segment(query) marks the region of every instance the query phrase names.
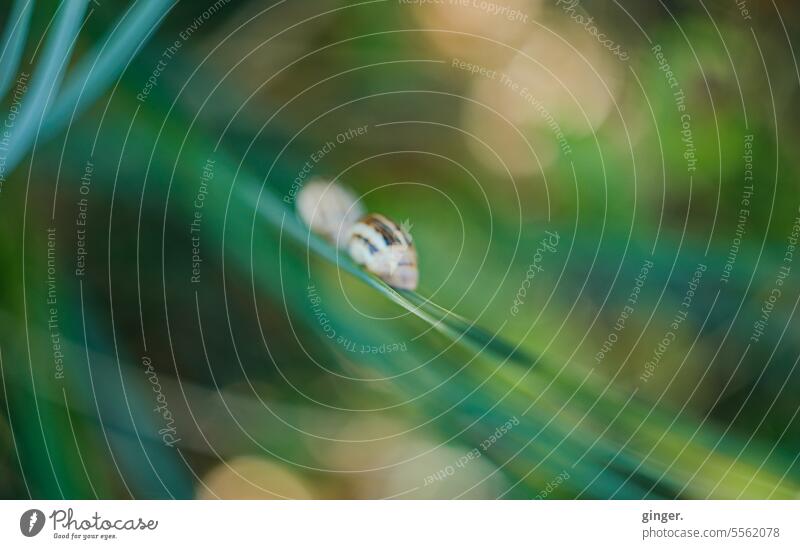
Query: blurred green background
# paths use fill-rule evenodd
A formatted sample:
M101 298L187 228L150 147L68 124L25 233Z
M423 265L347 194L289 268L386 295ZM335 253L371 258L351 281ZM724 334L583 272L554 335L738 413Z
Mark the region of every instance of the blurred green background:
M511 0L452 2L229 1L59 4L14 2L0 13L7 38L30 16L16 67L11 40L4 42L2 65L13 72L4 95L8 148L4 144L0 201L1 284L0 497L20 498L796 498L800 481L798 275L795 247L800 228L797 140L800 73L793 48L800 12L792 2L600 1ZM419 293L393 293L304 229L294 211L292 194L314 175L353 187L369 209L410 224L420 259Z

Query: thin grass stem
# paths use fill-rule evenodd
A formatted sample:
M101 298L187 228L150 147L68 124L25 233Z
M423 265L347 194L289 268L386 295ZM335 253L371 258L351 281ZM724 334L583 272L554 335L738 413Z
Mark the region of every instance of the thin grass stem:
M2 42L2 49L0 49L0 97L5 96L18 70L28 32L34 5L34 0L15 0L6 27Z
M7 172L12 170L27 153L31 145L35 142L39 128L50 104L58 89L72 51L75 45L86 9L89 0L65 0L59 7L58 19L54 33L49 37L42 59L36 69L30 90L23 99L19 115L12 125L9 152L6 165Z
M69 76L53 108L47 117L44 132L49 136L62 130L67 124L95 102L124 71L141 49L152 36L175 3L171 0L137 0L129 7L102 41L96 45L94 49L80 60L74 70Z

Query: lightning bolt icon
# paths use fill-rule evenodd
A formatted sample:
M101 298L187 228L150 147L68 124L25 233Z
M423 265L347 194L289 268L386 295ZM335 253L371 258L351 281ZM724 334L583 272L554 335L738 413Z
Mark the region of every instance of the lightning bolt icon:
M30 518L29 527L29 533L31 532L35 524L37 523L38 519L38 513L34 510L31 514Z

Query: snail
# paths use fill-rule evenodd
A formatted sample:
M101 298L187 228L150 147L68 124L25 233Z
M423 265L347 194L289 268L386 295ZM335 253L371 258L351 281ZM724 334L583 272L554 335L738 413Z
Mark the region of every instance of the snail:
M350 190L334 182L329 183L320 178L315 178L306 184L297 197L297 210L303 221L315 232L335 243L340 248L346 248L349 231L356 221L364 215L365 211L357 196Z
M340 248L346 248L354 261L382 279L391 286L399 289L416 290L419 278L416 251L406 223L400 225L380 214L363 215L365 211L358 198L351 191L336 183L328 183L316 178L304 186L297 198L297 207L299 215L312 230L333 242Z
M415 290L418 283L417 255L409 232L402 226L379 214L369 214L354 224L349 233L348 251L355 262L363 265L390 285L398 289Z

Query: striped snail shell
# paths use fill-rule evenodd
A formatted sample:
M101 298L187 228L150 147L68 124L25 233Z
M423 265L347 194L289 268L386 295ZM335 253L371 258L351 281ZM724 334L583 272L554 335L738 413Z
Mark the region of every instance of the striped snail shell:
M315 178L304 185L297 197L296 207L301 218L311 230L333 242L340 248L347 246L349 230L357 220L364 215L365 211L357 196L350 190L335 182L329 182L321 178Z
M395 288L410 290L416 290L419 277L416 251L410 233L401 226L380 214L370 214L355 222L349 233L348 251L354 260Z

